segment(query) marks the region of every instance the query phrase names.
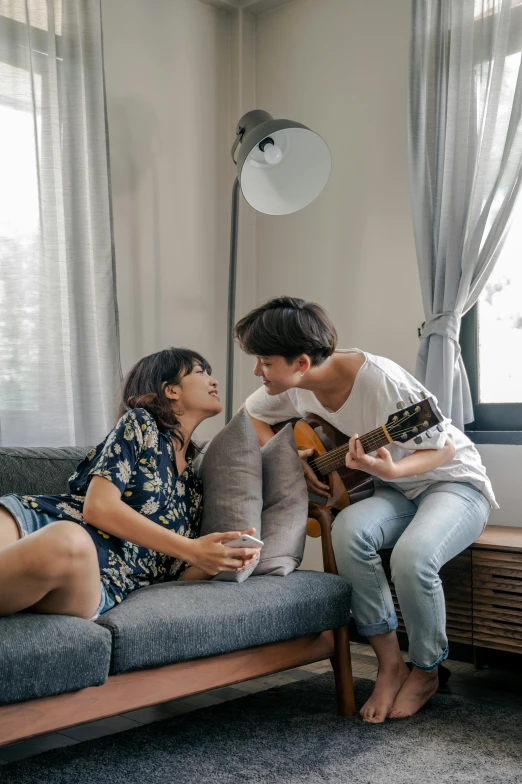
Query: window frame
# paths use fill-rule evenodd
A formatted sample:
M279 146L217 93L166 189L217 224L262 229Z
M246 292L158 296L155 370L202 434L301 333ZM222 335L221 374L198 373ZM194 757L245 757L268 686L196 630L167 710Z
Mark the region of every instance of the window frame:
M522 403L480 403L478 394L479 386L478 335L478 308L476 303L462 319L460 338L462 357L465 366L469 381L474 413L474 421L465 426L465 431L470 438L477 443L518 444L522 444Z

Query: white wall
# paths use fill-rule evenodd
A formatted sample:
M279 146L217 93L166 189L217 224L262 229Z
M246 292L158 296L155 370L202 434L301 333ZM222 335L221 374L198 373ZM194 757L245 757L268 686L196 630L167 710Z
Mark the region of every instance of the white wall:
M227 14L196 0L102 0L123 371L142 355L171 344L186 344L201 350L213 363L217 376L224 382L230 193L233 175L229 152L239 116L255 106L303 122L324 135L334 156L331 180L322 196L306 210L293 216L272 218L255 214L243 201L241 208L238 316L272 295L290 293L320 301L329 309L338 327L342 346L358 345L370 351L390 356L411 371L414 367L418 325L423 321L409 203L406 122L410 0L297 0L256 18L242 12ZM496 524L521 525L513 478L522 469L522 447L489 446L479 447L503 507L490 518ZM251 360L238 355L237 402L252 389ZM311 542L306 556L318 564L318 542ZM209 424L203 435L211 435L222 423L222 417Z
M418 344L417 329L423 319L409 200L407 134L408 61L411 0L297 0L257 18L256 105L276 116L299 120L323 135L331 148L333 165L330 183L316 202L302 212L286 217L257 216L257 300L286 293L316 300L326 306L338 327L341 347L355 346L392 358L413 372ZM515 477L522 473L522 447L488 445L479 448L497 493L501 509L490 516L493 524L522 525ZM304 565L319 565L319 542L310 543Z
M225 379L225 364L229 221L229 195L233 168L229 159L230 137L230 15L195 0L102 0L118 296L123 372L142 356L171 345L195 347L211 361L218 379ZM203 426L203 436L214 432L223 422L222 417Z

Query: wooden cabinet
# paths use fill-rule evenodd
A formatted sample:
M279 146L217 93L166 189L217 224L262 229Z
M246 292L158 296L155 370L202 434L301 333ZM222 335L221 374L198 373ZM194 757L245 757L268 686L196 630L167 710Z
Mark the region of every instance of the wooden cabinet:
M515 545L512 549L488 549L479 541L472 551L473 619L473 644L477 647L492 648L522 654L522 554Z
M496 526L490 526L471 547L449 562L442 568L440 574L446 599L448 641L468 644L478 648L490 648L522 654L522 529ZM405 630L390 574L390 550L380 552L384 569L390 584L399 623L399 632Z

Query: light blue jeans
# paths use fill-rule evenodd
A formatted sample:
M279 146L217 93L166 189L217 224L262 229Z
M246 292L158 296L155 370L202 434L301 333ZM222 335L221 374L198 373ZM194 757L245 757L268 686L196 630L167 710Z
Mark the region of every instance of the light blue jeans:
M391 559L392 578L408 635L410 659L415 666L426 672L434 670L449 655L446 631L445 601L439 571L442 566L473 543L484 530L490 511L490 504L477 488L467 483L441 482L432 485L415 499L409 500L399 490L386 486L379 486L372 497L350 506L337 515L332 531L334 551L339 574L352 584L352 609L359 633L365 636L380 635L396 629L398 624L390 591L378 552L381 548L393 548Z

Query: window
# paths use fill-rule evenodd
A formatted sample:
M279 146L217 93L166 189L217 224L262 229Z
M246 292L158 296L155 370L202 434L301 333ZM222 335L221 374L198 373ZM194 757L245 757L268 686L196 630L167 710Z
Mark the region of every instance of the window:
M37 168L34 139L35 130L33 109L26 97L32 91L24 88L23 82L30 79L29 73L6 63L0 62L0 80L5 84L9 80L22 86L20 92L10 96L0 93L0 212L0 357L0 396L2 411L37 409L36 382L35 375L38 362L36 332L38 324L39 213ZM7 304L22 300L16 311L18 318L13 318ZM42 87L38 83L35 91L39 96ZM40 124L40 112L36 113L36 123ZM32 384L23 383L28 378L34 379Z
M484 436L474 438L486 442L520 442L507 436L508 431L522 431L522 191L515 204L506 238L495 267L476 305L463 319L461 338L463 357L469 377L476 420L469 426L469 430L481 432ZM522 10L519 0L513 0L510 29L509 54L506 58L492 156L501 156L504 145L521 61L522 23ZM478 78L484 64L479 57L475 67ZM477 78L477 84L487 86L486 80ZM477 92L477 107L484 97ZM495 217L496 210L493 203L491 220Z
M522 193L515 204L508 233L495 267L476 305L463 319L461 338L463 357L469 377L476 420L468 426L471 431L490 433L490 437L474 440L495 441L509 441L506 431L522 431L522 263ZM508 48L509 54L505 62L496 129L491 150L492 157L500 157L503 150L521 61L522 21L522 8L519 0L513 0ZM481 69L487 66L479 52L475 66L477 78L477 129L480 134L480 107L484 99L480 91L487 89L487 81L483 77ZM494 219L496 212L493 202L490 220ZM477 13L484 10L481 2L477 2ZM491 436L492 432L503 432L504 436ZM489 25L487 14L482 23ZM491 15L497 6L491 6ZM490 227L486 226L485 235Z
M41 164L36 155L40 146L35 142L41 138L42 102L45 98L45 75L47 71L47 45L48 19L45 4L33 3L30 10L31 32L27 34L26 5L0 0L0 172L0 306L0 411L5 412L38 411L38 385L40 354L38 343L39 322L42 317L39 292L42 286L40 271L41 237L38 172ZM55 3L54 27L58 42L61 25L61 4ZM31 40L34 48L29 52L28 44ZM32 70L27 66L30 59Z
M114 285L101 27L100 0L83 0L79 3L55 0L0 0L0 444L7 446L54 446L98 443L112 423L120 374Z

